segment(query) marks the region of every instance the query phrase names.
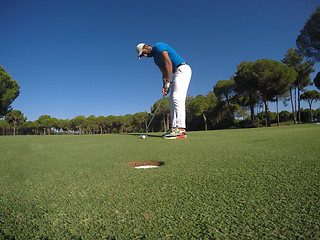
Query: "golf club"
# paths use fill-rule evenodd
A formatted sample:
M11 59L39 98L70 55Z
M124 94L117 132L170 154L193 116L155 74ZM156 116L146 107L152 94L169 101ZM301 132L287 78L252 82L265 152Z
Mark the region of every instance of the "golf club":
M148 130L151 123L153 119L156 114L157 111L160 106L162 101L164 98L164 96L163 96L160 101L152 117L147 126L146 133L148 133Z

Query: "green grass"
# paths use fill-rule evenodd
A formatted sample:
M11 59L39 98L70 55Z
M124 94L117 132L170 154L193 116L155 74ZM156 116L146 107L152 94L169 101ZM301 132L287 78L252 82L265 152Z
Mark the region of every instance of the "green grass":
M172 141L160 139L160 134L150 134L144 141L137 135L52 136L22 136L0 137L0 239L253 239L320 239L320 126L315 124L306 125L253 129L209 131L205 132L189 132L187 140ZM165 162L164 166L154 169L136 169L126 166L130 161L156 160Z

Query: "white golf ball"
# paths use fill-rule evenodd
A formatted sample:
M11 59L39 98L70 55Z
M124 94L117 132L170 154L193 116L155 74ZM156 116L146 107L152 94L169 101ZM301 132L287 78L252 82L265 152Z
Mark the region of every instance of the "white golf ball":
M141 138L144 139L146 138L146 135L141 135Z

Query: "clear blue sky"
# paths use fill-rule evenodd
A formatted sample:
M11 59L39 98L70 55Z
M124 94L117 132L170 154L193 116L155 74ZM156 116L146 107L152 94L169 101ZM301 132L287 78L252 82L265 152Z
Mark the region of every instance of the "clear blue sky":
M61 119L71 119L79 115L91 115L100 116L133 114L137 112L150 111L150 107L161 97L162 80L160 71L154 64L152 59L137 59L135 48L138 43L143 42L152 45L159 41L168 43L192 66L193 74L188 93L194 97L199 94L207 94L219 80L229 79L236 72L236 67L240 62L261 59L271 59L280 61L289 48L296 48L295 41L306 21L320 4L318 0L281 0L259 1L254 0L196 1L192 0L176 1L172 0L152 1L53 0L19 0L0 0L1 13L0 18L1 33L0 42L0 63L21 86L21 94L13 104L13 108L22 111L29 121L33 121L46 114ZM320 71L319 64L316 64L316 72ZM308 90L316 89L311 86ZM314 78L316 73L310 76Z

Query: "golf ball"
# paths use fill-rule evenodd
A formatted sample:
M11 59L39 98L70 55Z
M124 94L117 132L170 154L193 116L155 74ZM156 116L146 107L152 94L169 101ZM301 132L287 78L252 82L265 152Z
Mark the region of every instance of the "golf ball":
M146 135L141 135L141 138L144 139L146 138Z

